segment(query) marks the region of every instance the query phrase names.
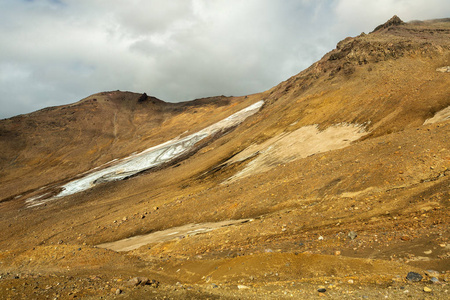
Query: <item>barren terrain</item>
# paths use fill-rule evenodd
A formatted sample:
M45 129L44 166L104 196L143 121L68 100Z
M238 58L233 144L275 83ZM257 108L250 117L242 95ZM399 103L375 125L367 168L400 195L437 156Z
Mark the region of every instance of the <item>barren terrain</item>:
M168 103L146 95L116 91L95 94L71 105L50 108L0 121L0 299L100 299L312 299L325 297L355 299L448 299L450 274L450 141L450 19L404 23L394 18L370 33L347 38L312 66L265 92L239 97L214 97L178 103ZM203 137L176 155L156 165L145 165L133 174L124 173L120 164L162 144L198 135L203 129L222 128ZM219 127L221 121L259 103L263 105L230 127ZM91 174L104 174L81 189L68 193L67 187Z

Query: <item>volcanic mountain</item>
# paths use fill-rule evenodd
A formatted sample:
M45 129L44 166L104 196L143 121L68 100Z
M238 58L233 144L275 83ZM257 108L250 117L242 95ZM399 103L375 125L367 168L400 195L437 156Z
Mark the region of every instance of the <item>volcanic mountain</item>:
M396 16L370 33L344 39L320 60L305 70L265 92L239 97L218 96L179 103L168 103L145 94L116 91L98 93L73 104L49 108L0 121L0 295L6 298L135 298L250 299L314 298L320 295L355 298L389 296L394 298L417 297L430 291L437 297L446 298L450 264L450 235L448 230L450 193L450 19L404 22Z

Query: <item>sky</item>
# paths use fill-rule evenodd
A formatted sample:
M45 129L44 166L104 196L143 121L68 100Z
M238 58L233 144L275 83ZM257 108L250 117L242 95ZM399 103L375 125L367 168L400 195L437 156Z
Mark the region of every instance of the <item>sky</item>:
M46 107L72 103L98 92L116 90L146 93L168 102L176 102L217 95L238 96L265 91L305 69L335 47L338 42L346 37L367 33L396 14L405 21L450 17L450 1L445 0L241 0L7 0L0 0L0 119L31 112Z

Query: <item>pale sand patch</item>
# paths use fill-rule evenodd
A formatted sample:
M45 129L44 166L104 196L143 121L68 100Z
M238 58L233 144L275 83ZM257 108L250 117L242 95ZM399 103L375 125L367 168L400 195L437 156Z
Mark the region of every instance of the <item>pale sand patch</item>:
M278 165L306 157L315 154L346 147L352 142L362 137L366 132L361 125L349 124L344 123L331 126L323 131L319 131L318 125L311 125L303 127L289 133L284 133L274 137L258 145L252 145L228 161L227 164L235 163L256 156L245 168L223 183L229 183L244 177L267 171Z
M186 237L208 232L219 228L253 221L253 219L241 219L237 220L229 220L218 222L213 222L198 224L189 224L156 232L145 235L140 235L108 243L99 244L97 247L104 248L116 251L128 251L136 249L144 245L155 243L163 242L175 239L185 238Z
M374 187L369 187L365 189L360 191L350 192L343 192L340 196L344 198L353 198L359 196L359 195L367 193L374 190Z
M426 120L425 121L423 125L431 124L439 122L444 122L442 121L450 120L450 106L436 113L433 117Z

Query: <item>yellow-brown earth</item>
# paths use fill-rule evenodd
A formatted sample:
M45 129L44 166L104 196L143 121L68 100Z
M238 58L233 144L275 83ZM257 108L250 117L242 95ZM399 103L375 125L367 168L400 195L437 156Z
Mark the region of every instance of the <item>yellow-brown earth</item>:
M449 207L450 201L450 72L450 21L446 19L402 24L390 22L369 34L346 39L311 67L266 92L240 97L216 97L175 104L138 94L116 91L96 94L71 105L50 108L0 121L0 299L93 298L144 299L155 298L229 299L338 298L448 298L450 261ZM88 190L29 207L25 201L47 189L55 194L61 185L94 168L175 138L196 132L260 100L266 101L262 109L232 130L202 141L188 155L125 180L100 184ZM101 248L97 245L195 223L216 222L235 219L249 220L198 234L174 235L174 239L157 240L133 250L121 252ZM159 285L131 286L127 282L134 277L145 277L159 281ZM419 283L406 280L407 272L416 272L424 277Z

